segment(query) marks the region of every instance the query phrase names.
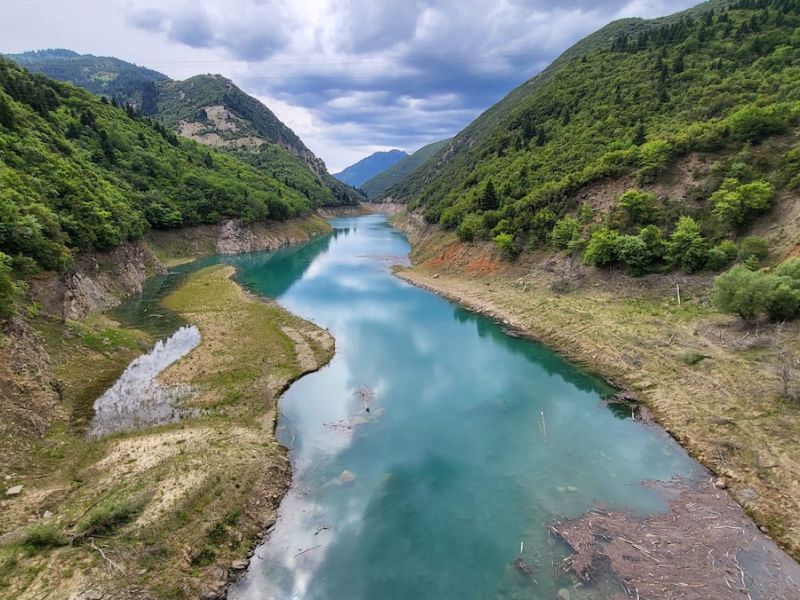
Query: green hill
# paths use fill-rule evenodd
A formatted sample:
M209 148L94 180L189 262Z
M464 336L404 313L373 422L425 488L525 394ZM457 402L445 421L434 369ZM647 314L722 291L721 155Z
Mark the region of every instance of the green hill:
M423 165L434 156L446 148L451 140L447 139L424 146L412 154L403 158L385 170L366 181L360 187L366 193L368 198L372 200L381 198L386 190L404 179Z
M314 202L285 183L228 154L182 139L159 123L114 106L84 90L37 75L33 75L8 60L0 59L0 264L0 289L12 268L20 277L39 271L68 268L76 251L112 249L127 240L140 238L151 228L167 229L214 222L236 217L249 222L268 219L279 220L310 213Z
M30 70L61 81L69 81L96 94L105 96L121 106L131 105L136 111L159 120L166 126L203 144L230 152L273 175L310 198L319 206L332 206L354 204L363 199L357 191L333 178L327 171L323 162L306 147L297 135L259 101L245 93L229 80L219 75L199 75L183 81L174 81L159 73L115 58L80 55L68 50L44 50L7 56Z
M158 93L156 83L170 80L167 76L161 73L111 57L98 57L91 55L81 55L70 50L59 49L33 51L5 56L34 72L39 72L59 81L69 81L98 95L102 95L114 100L121 105L130 104L136 107L144 116L151 116L157 113Z
M797 184L798 152L793 131L800 119L800 2L793 0L748 0L733 3L711 2L672 17L652 21L628 20L612 24L573 47L545 71L512 92L453 139L447 153L388 190L387 194L424 210L427 221L458 230L462 239L495 238L509 253L551 242L555 224L568 215L578 218L561 226L570 229L568 243L576 252L606 232L640 248L650 243L638 236L639 228L652 225L648 233L659 239L642 268L651 269L664 262L682 264L688 270L704 265L709 244L735 237L749 221L768 207L776 191ZM609 179L633 178L631 187L654 183L680 158L695 152L717 153L720 159L712 174L692 190L689 199L648 196L640 208L619 206L603 215L586 214L577 197L590 184ZM680 216L692 217L683 227L697 230L699 259L668 256L660 238L686 232L676 226ZM793 136L765 160L755 160L749 152L750 145L787 132ZM607 258L612 263L620 257L615 249Z

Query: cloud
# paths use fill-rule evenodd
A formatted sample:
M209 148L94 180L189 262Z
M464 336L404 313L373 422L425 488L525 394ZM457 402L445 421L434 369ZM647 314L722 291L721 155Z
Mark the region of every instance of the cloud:
M454 135L488 107L541 70L576 41L620 17L653 17L672 13L696 4L697 0L457 0L305 0L301 3L276 0L239 0L235 5L221 0L85 0L69 11L60 0L31 0L43 18L26 30L2 24L23 22L13 2L0 7L0 39L33 40L26 49L58 45L131 60L178 77L204 72L219 72L237 82L244 90L265 100L267 105L336 171L361 158L358 153L397 147L410 152L429 142ZM119 19L120 25L74 29L60 26L73 9L82 15L76 22ZM47 43L47 35L58 42Z

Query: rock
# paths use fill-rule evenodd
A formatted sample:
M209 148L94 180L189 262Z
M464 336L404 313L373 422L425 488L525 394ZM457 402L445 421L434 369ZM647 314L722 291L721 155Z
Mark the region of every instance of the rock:
M435 279L437 279L441 276L438 274L439 273L433 275L434 280Z
M7 490L6 493L7 496L17 496L21 494L23 490L23 486L22 485L19 485L12 487Z
M276 518L274 517L270 517L265 520L263 526L265 531L269 531L275 526L276 522Z
M743 488L736 493L737 499L741 502L751 502L755 501L758 497L758 493L753 490L749 488Z
M51 518L53 517L53 513L51 511L47 510L48 511L45 511L42 517L42 519L46 520Z
M104 594L97 590L86 590L78 597L82 600L101 600L104 598Z
M348 483L352 482L356 479L356 475L355 474L348 470L344 470L341 474L339 480L344 483Z
M565 588L562 588L558 590L557 595L560 600L571 600L571 594L569 590Z
M249 565L249 561L245 559L236 560L231 563L231 568L236 571L242 571L247 569Z
M571 486L567 486L567 492L572 493L576 493L578 492L578 488L570 485Z
M761 532L765 534L769 533L769 532L768 528L764 526L760 526L759 528Z
M727 481L723 478L719 477L721 478L717 478L714 482L714 486L718 489L723 490L727 488L728 486Z

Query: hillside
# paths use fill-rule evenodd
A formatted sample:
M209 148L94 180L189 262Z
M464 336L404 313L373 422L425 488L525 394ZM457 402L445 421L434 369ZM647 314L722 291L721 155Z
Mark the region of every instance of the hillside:
M731 243L783 193L798 186L798 150L793 131L800 119L800 38L795 31L800 22L800 3L793 0L748 0L734 3L708 2L685 13L652 21L630 20L614 23L576 45L541 74L515 90L458 135L443 153L386 193L424 211L426 220L457 231L462 239L495 239L508 255L549 243L584 255L588 262L602 266L622 262L638 274L676 264L688 271L724 265L731 259ZM627 181L629 189L658 183L678 158L706 152L711 163L680 197L646 194L596 204L582 191L606 181ZM755 161L750 147L768 138L777 141ZM620 241L628 245L629 255L617 251Z
M388 169L401 160L408 156L404 151L394 149L387 152L377 152L367 157L348 167L342 171L332 175L341 181L359 189L363 183Z
M168 77L161 73L111 57L98 57L90 55L82 55L67 49L54 49L27 52L5 56L32 71L38 72L60 81L69 81L97 95L102 95L114 100L121 105L130 104L136 107L144 116L151 116L157 113L158 93L156 83L167 81Z
M410 155L406 156L387 169L364 182L360 187L366 194L368 198L372 200L381 198L384 192L410 175L422 166L435 155L448 146L451 140L447 139L424 146Z
M306 147L297 135L259 101L245 93L229 80L219 75L199 75L183 81L174 81L154 71L114 58L80 55L67 50L29 52L8 56L30 70L63 81L69 81L96 94L107 96L121 106L129 104L137 111L161 121L165 126L197 141L235 154L311 198L317 206L332 206L357 203L362 197L356 191L334 179L327 171L323 162Z
M0 254L0 295L7 313L10 270L23 277L39 271L69 268L77 251L110 250L128 240L141 238L150 228L166 229L219 222L227 218L240 218L247 222L270 219L279 220L310 213L315 203L285 183L232 156L180 138L157 123L111 105L81 89L29 73L11 62L0 59Z

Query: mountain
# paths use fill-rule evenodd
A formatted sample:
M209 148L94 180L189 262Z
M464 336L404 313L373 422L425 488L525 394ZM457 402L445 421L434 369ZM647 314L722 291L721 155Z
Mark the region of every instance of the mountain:
M98 57L91 55L81 55L73 51L64 49L48 49L9 55L5 56L32 71L43 73L54 80L69 81L97 95L102 95L114 100L121 105L130 104L136 107L144 116L151 116L157 113L157 103L158 95L156 83L170 80L166 75L113 57Z
M314 205L310 199L280 180L230 155L179 137L158 122L117 106L82 89L34 74L0 57L0 260L0 276L10 268L23 277L41 270L68 269L76 252L88 250L110 250L128 240L140 238L151 228L164 229L219 222L227 218L240 218L248 222L270 219L279 220L310 213Z
M688 271L704 264L709 246L736 238L782 191L798 185L795 129L800 121L800 97L796 91L800 73L800 3L795 0L744 0L736 2L707 2L686 12L656 20L627 19L610 25L577 44L536 77L521 85L456 136L447 148L385 194L423 211L427 220L458 231L462 239L495 239L509 253L550 243L556 224L564 219L572 231L571 246L574 252L596 250L605 234L610 246L621 240L639 248L651 244L653 253L637 270L681 263ZM656 198L627 198L616 206L592 201L594 190L607 181L624 182L627 188L648 187ZM697 253L696 260L666 253L670 236L686 234L698 243L685 251ZM656 188L670 176L681 177L687 193L675 197ZM694 155L715 166L710 170L697 165L682 174L673 173L676 162ZM756 160L753 147L769 139L781 139L769 145L764 158ZM642 239L637 233L646 225L653 240ZM605 257L612 263L621 259L616 249Z
M403 180L448 146L450 138L424 146L412 154L403 158L387 169L374 176L359 186L366 194L370 200L381 198L386 190Z
M61 49L29 52L7 56L30 70L61 81L69 81L96 94L105 96L121 106L131 105L136 111L159 120L168 127L203 144L230 152L277 177L310 198L318 206L330 206L357 203L361 198L359 193L331 176L322 161L307 148L296 134L259 101L245 93L229 80L219 75L199 75L183 81L174 81L162 74L115 58L84 55Z
M354 187L359 188L364 182L388 169L399 161L408 156L404 151L395 149L387 152L377 152L348 167L342 171L333 175L337 179Z

